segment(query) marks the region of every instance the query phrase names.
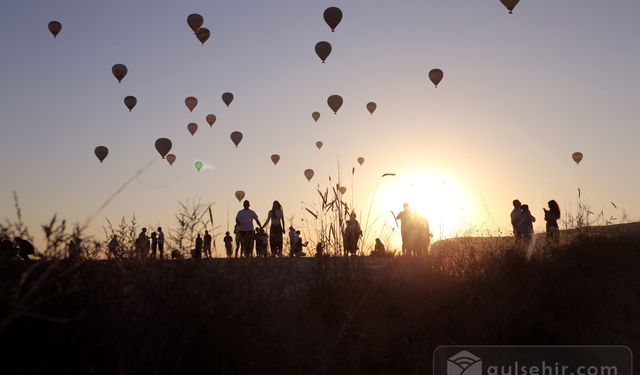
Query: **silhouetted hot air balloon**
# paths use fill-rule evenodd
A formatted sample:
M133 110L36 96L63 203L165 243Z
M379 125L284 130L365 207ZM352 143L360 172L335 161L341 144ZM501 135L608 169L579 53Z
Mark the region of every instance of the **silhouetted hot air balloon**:
M173 165L176 159L176 156L173 154L168 154L167 156L166 154L166 159L170 165Z
M331 95L330 97L329 95L327 102L329 106L334 112L334 114L337 114L338 109L339 110L343 103L343 98L339 95Z
M196 123L192 122L187 125L188 132L189 131L193 137L194 133L195 134L198 129L198 125Z
M49 21L48 27L49 31L50 31L54 38L56 38L56 37L62 29L62 26L60 22L56 21L51 21L50 23Z
M321 141L317 141L315 144L318 150L320 150L322 148L323 144L323 142Z
M240 203L245 196L245 192L241 190L239 190L235 192L235 197Z
M583 158L583 154L580 152L575 152L572 154L572 158L576 164L579 164Z
M212 114L208 114L206 117L206 120L210 127L216 122L216 116Z
M206 28L202 27L203 28L198 29L195 34L198 40L204 45L205 42L209 39L210 35L210 30Z
M429 78L435 86L436 88L443 78L443 71L440 69L433 69L428 73Z
M364 164L365 158L363 157L358 157L357 160L357 161L362 167L363 162Z
M132 96L127 96L124 98L124 102L125 106L129 109L130 113L135 106L136 106L137 102L137 101L136 97Z
M198 172L200 171L203 165L203 162L201 161L195 161L194 164L195 167Z
M343 16L342 12L339 8L335 7L328 7L324 12L323 16L325 21L330 27L333 33L335 29L341 21Z
M332 50L332 47L330 43L325 41L319 41L315 46L315 52L321 60L323 64L330 54Z
M307 179L309 181L313 178L314 174L314 173L313 169L307 169L304 171L304 175Z
M202 16L200 14L194 13L190 14L187 18L187 23L189 26L193 31L195 33L200 29L203 24L204 20Z
M235 131L231 133L230 137L232 141L235 144L236 148L243 138L243 134L242 133L238 131Z
M193 97L194 96L190 96L185 99L185 104L191 113L196 106L197 106L198 102L197 98Z
M118 81L119 83L125 77L128 71L127 67L123 64L114 64L112 68L112 73Z
M158 138L155 142L155 147L156 149L162 157L164 159L167 154L168 154L172 147L172 141L167 138Z
M342 186L341 187L340 186L338 190L343 196L346 193L347 189L346 187Z
M222 94L222 99L228 108L234 98L234 96L233 94L229 92L226 92Z
M280 159L280 155L276 154L272 154L274 155L271 155L271 160L275 166L276 164L277 166L277 162L278 163Z
M376 103L374 102L368 102L366 106L367 110L372 114L373 114L377 107Z
M312 114L312 118L313 118L316 123L320 117L320 113L318 112L313 112Z
M95 155L99 160L101 164L103 161L107 156L109 152L108 148L104 146L97 146L94 151Z
M509 14L512 14L513 10L517 4L518 4L519 0L501 0L501 3L509 10Z

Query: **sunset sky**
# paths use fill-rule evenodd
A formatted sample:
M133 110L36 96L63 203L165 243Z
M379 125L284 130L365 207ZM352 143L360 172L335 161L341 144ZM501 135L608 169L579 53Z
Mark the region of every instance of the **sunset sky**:
M324 189L340 179L347 190L343 200L353 204L361 223L365 225L370 202L375 232L396 226L389 211L400 212L405 201L428 217L435 239L467 233L492 234L510 231L509 214L514 197L529 205L537 218L536 231L544 231L543 208L548 200L556 198L564 214L575 213L580 187L583 201L597 214L633 221L640 220L639 125L640 2L636 0L521 0L511 16L498 0L333 1L151 1L10 0L0 2L0 217L14 218L12 191L17 191L25 220L39 241L40 228L54 214L80 224L93 217L88 230L102 240L105 217L114 221L134 213L142 225L172 227L178 200L213 202L214 220L223 232L241 207L233 192L243 189L262 221L275 198L283 204L286 220L300 227L305 207L318 206L317 185ZM201 13L212 36L202 47L185 21L189 13ZM170 137L177 160L172 167L153 148L158 137ZM329 6L341 7L344 17L334 33L323 20L323 11ZM329 41L334 49L324 65L313 50L318 41ZM96 212L109 196L151 162L144 172L123 189L103 211ZM328 95L341 94L345 103L335 116L326 105ZM433 67L444 70L444 80L436 89L426 76ZM110 72L115 63L125 64L130 71L120 84ZM61 21L63 30L55 40L46 27L51 20ZM101 165L92 152L100 144L111 152ZM124 96L135 95L139 102L131 113L122 104ZM183 102L188 95L198 97L199 105L190 113ZM228 135L237 129L245 137L236 149ZM229 90L236 98L227 109L220 95ZM575 150L585 154L579 166L570 157ZM200 128L192 137L185 126L195 121ZM364 107L369 100L378 103L373 116ZM210 128L204 116L215 113L218 121ZM307 167L316 171L310 183L302 174ZM192 163L201 159L206 167L198 173ZM282 156L276 167L269 158L275 152ZM317 123L310 117L313 110L322 113ZM321 151L314 147L318 139L325 144ZM398 175L381 178L387 171ZM365 157L362 167L355 159Z

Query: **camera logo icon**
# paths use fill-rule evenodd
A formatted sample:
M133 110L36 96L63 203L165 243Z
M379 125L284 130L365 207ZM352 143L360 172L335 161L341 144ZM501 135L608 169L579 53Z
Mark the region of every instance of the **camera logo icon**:
M447 375L482 375L482 363L481 359L468 351L463 350L452 356L448 358L447 363Z

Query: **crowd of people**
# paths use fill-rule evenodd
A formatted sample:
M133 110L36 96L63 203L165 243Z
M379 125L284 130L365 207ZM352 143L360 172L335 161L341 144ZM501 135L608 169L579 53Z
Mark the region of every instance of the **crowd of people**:
M533 224L537 219L531 214L528 204L522 204L517 198L512 203L514 208L511 212L510 217L513 230L513 234L517 242L525 244L529 244L532 240L533 236ZM559 206L555 200L548 201L548 209L543 207L544 219L546 223L546 240L549 245L559 246L559 227L557 222L561 215Z

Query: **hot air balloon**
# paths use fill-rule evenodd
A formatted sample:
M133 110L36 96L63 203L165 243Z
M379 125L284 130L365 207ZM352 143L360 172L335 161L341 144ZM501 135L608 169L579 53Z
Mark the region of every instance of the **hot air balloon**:
M216 122L216 116L212 114L208 114L206 117L206 120L210 127Z
M106 157L107 157L108 153L109 152L107 147L103 146L97 146L94 151L95 155L99 160L101 164Z
M164 159L167 154L168 154L172 147L172 141L167 138L158 138L155 142L155 147L158 152L162 157Z
M196 123L192 122L187 125L188 132L189 131L193 137L194 133L195 134L198 129L198 125Z
M271 160L275 166L276 164L277 166L277 162L278 163L280 159L280 155L276 154L272 154L274 155L271 155Z
M343 100L341 96L339 95L331 95L330 97L329 95L327 102L329 106L334 112L334 114L337 114L337 112L343 104Z
M583 154L580 152L575 152L572 154L572 158L576 164L579 164L583 158Z
M203 24L204 20L202 16L200 14L194 13L190 14L187 18L187 23L189 26L193 31L195 33L200 29Z
M319 151L322 148L323 144L323 142L321 141L317 141L315 144Z
M125 77L128 71L127 67L125 65L121 64L114 64L112 68L112 73L118 81L119 83Z
M519 0L501 0L502 4L509 10L509 14L512 14L512 12L516 5L518 4Z
M228 108L234 98L234 96L233 94L229 92L226 92L222 94L222 99Z
M323 64L330 54L332 50L332 47L330 43L325 41L319 41L315 46L315 51L318 56L322 61Z
M136 97L132 96L127 96L124 98L124 102L125 106L129 109L130 113L135 106L136 106L137 102L137 101Z
M196 106L197 106L198 102L197 98L193 97L194 96L190 96L185 99L185 104L191 113Z
M203 165L203 162L201 161L195 161L194 164L195 167L198 172L200 171Z
M206 28L202 27L203 28L198 29L195 34L198 40L204 45L205 42L209 39L210 35L210 30Z
M343 16L342 12L339 8L335 7L330 7L325 10L323 15L324 17L325 22L329 25L333 33L335 29L341 21Z
M374 102L368 102L366 106L367 110L372 114L373 114L377 107L376 103Z
M239 190L235 192L235 196L238 200L240 203L245 196L245 192L241 190Z
M176 156L173 154L168 154L167 156L166 154L166 159L170 165L173 165L176 159Z
M309 181L313 178L314 174L314 171L311 169L307 169L304 171L304 175L307 179Z
M343 196L346 193L347 189L346 187L342 186L341 187L340 186L338 190Z
M238 131L235 131L231 133L230 137L232 141L235 144L236 148L243 138L243 134L242 133Z
M365 159L364 157L359 157L358 156L357 161L360 165L361 167L363 163L364 163Z
M49 21L48 27L49 31L50 31L54 38L56 38L56 37L62 29L62 26L60 22L56 21L51 21L50 23Z
M440 69L433 69L428 73L429 78L435 86L436 88L443 78L443 71Z
M312 114L312 118L313 118L316 123L320 117L320 113L318 112L313 112Z

